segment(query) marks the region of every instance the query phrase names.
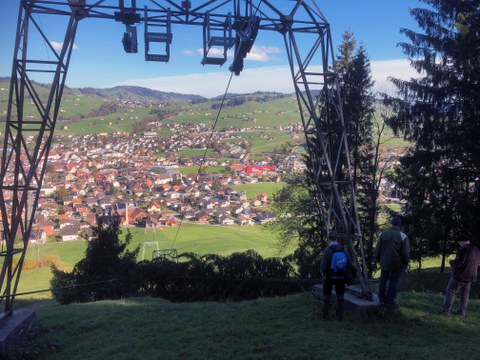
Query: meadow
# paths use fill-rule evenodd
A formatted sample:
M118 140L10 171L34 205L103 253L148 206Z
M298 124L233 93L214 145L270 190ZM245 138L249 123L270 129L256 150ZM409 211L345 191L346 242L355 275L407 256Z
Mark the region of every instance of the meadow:
M229 255L235 252L242 252L253 249L264 257L284 257L293 251L294 244L289 248L281 250L277 245L278 240L273 233L264 230L261 226L242 227L238 226L203 225L183 223L180 228L167 228L163 230L158 230L135 228L123 229L121 236L125 237L128 229L132 235L132 240L129 246L130 251L139 248L139 254L137 260L151 260L153 250L160 249L168 249L175 248L179 254L185 252L192 252L200 255L211 254ZM77 262L83 258L86 247L86 242L82 240L64 242L50 242L40 245L29 245L26 258L30 260L36 260L45 257L55 258L58 267L70 271ZM23 269L18 289L19 293L36 291L48 289L51 276L50 268L45 266L37 269ZM50 296L50 291L25 295L26 297L45 298Z
M59 134L70 134L126 132L132 131L133 125L138 122L147 118L155 119L154 110L175 110L179 105L183 109L176 118L164 119L161 123L203 123L211 127L214 123L219 109L212 109L212 105L219 102L213 101L208 101L204 103L189 105L179 103L175 105L166 106L155 108L117 108L117 112L101 116L87 116L90 111L98 109L98 107L107 100L93 95L80 95L67 92L62 101L62 107L60 111L60 118L58 129ZM270 132L274 127L299 122L299 117L296 111L296 105L293 96L280 99L276 99L269 102L263 102L249 101L239 106L223 108L216 129L219 130L229 127L241 128L258 126L270 128ZM68 124L68 128L64 129L61 118L74 115L84 115L85 117L73 123ZM26 102L26 114L35 114L31 105ZM165 137L169 133L159 134Z
M273 193L283 187L285 183L281 182L272 184L267 182L258 182L260 183L248 184L241 184L232 186L233 189L237 191L242 191L246 192L247 198L252 199L256 198L257 194L266 193L268 200L272 198Z
M299 115L297 112L297 104L293 95L281 99L277 99L266 102L248 101L240 105L232 107L230 106L224 106L221 112L217 126L217 129L222 129L228 127L242 128L258 126L263 127L271 127L295 123L299 121ZM192 105L190 111L186 111L174 119L168 119L164 121L167 123L198 123L213 124L218 113L218 109L213 109L212 104L220 105L220 102L213 101L204 103Z

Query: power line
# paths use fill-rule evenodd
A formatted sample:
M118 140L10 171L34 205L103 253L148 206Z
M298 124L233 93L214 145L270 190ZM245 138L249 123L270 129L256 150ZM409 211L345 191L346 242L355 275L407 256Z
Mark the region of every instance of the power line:
M202 160L198 169L196 177L196 182L198 182L198 179L203 166L204 166L211 141L219 119L219 117L223 108L224 103L233 77L233 71L230 72L230 77L227 84L216 118L210 132L210 135L208 136L207 145L203 155ZM182 218L176 232L172 243L170 248L173 248L178 236L181 227L183 223L184 218Z
M20 296L33 294L46 292L50 292L64 290L73 290L71 289L94 285L106 283L111 283L115 281L121 280L121 278L114 278L112 279L82 284L77 284L56 288L51 288L39 290L30 291L19 293L7 295L0 296L0 300L6 299L7 298Z

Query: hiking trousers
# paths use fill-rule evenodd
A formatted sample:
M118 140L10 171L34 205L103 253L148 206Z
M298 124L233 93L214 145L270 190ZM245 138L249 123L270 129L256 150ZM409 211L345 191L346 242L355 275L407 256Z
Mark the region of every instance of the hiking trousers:
M324 299L326 299L330 300L330 298L332 293L333 287L335 287L336 297L338 302L344 302L345 286L346 283L344 279L336 279L328 278L328 277L324 279L323 284L323 291Z
M323 301L322 314L324 319L326 319L330 316L328 314L331 304L331 295L334 286L335 288L336 297L337 301L336 314L337 320L343 320L344 301L345 287L346 283L345 279L334 279L326 277L323 282Z
M403 267L399 269L394 271L389 271L381 270L381 274L379 284L379 288L378 297L381 303L389 305L395 304L396 296L397 296L398 284L401 276L403 272Z
M460 315L466 315L469 299L469 295L471 284L471 282L464 282L456 280L452 275L446 288L445 301L442 310L445 314L449 314L456 296L459 292L460 304L459 310L456 312Z

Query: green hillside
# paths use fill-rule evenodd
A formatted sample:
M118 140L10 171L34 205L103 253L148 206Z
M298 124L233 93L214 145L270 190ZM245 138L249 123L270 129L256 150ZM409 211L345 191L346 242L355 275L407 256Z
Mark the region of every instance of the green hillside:
M219 130L229 127L243 128L260 127L268 127L283 126L294 123L298 123L300 119L297 109L297 105L294 96L292 95L278 99L274 98L269 102L251 100L237 106L231 106L225 105L221 112L217 126ZM182 112L179 116L174 119L169 119L164 122L168 123L200 123L213 124L218 114L218 109L213 107L221 105L219 101L211 101L193 105L186 111ZM251 96L241 96L245 98Z
M121 86L109 89L84 88L80 89L65 88L57 123L56 133L66 135L73 134L131 132L135 124L144 121L157 122L155 111L175 111L179 115L162 121L162 123L204 123L208 127L213 127L221 100L208 100L200 96L165 93L138 87ZM300 120L294 95L271 94L259 93L242 95L229 95L221 112L216 129L221 130L227 128L269 128L252 134L251 142L254 152L271 151L290 139L289 136L273 128L298 123ZM9 83L7 78L0 78L0 120L6 116ZM25 116L35 118L39 117L28 95L25 104ZM45 100L48 95L48 88L41 84L33 83L40 97ZM113 110L100 115L101 106L110 103ZM127 102L141 102L134 106Z

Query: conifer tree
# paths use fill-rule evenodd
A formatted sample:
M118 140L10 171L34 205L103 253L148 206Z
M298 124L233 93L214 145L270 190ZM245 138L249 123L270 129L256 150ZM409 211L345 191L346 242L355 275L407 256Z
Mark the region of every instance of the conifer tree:
M344 118L350 152L350 157L353 173L353 181L356 191L360 222L364 237L364 245L366 249L366 259L369 276L373 270L373 244L377 230L377 197L378 190L376 186L377 159L375 155L373 137L372 139L374 120L374 99L372 88L374 83L371 77L370 63L365 49L361 46L357 48L355 39L351 31L346 31L343 36L343 41L339 48L340 53L337 62L337 70L339 74L340 91Z
M339 48L339 54L336 64L338 74L343 113L349 143L354 185L358 190L357 194L359 201L360 218L362 228L366 230L364 238L367 250L367 266L371 274L372 266L372 251L373 241L376 230L376 221L371 220L372 215L376 220L376 198L372 197L374 186L375 163L373 154L374 148L372 139L373 117L374 111L372 89L373 83L370 73L370 64L365 50L361 45L358 49L353 34L348 30L343 36L343 41ZM320 199L318 199L313 176L308 170L304 175L291 179L289 184L283 189L274 195L273 209L279 220L270 226L280 233L283 243L288 242L294 235L299 237L299 246L294 255L299 265L301 275L315 277L314 270L316 262L320 260L321 250L326 244L321 221L322 212ZM310 163L311 159L307 155L305 161L307 169L311 169Z
M400 30L410 41L399 44L409 57L412 65L419 73L419 77L407 81L392 79L398 90L398 97L386 97L387 104L392 105L396 115L390 119L390 124L395 131L403 133L405 139L414 144L402 158L396 173L396 183L403 192L407 202L405 209L406 215L413 221L417 236L425 241L425 235L429 234L427 255L438 254L443 256L442 271L450 249L449 242L458 231L467 230L478 235L480 216L478 178L480 168L480 94L478 90L480 85L480 2L476 0L421 0L428 7L412 9L411 13L422 31L418 32L407 29Z
M127 248L133 236L128 232L124 241L120 237L121 232L119 216L115 216L109 222L105 222L100 216L97 220L97 225L92 227L93 235L92 239L88 242L84 258L77 262L71 272L60 270L53 264L52 269L53 276L51 281L52 293L59 302L63 304L74 302L83 302L119 298L130 295L136 291L133 282L134 273L139 247L132 251Z

